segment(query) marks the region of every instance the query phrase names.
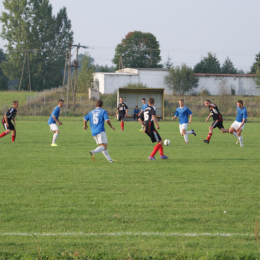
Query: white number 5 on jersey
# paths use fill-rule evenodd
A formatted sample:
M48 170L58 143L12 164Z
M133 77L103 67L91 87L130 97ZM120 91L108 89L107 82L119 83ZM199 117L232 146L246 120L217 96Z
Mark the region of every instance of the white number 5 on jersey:
M97 124L98 122L98 114L94 114L93 117L93 124Z

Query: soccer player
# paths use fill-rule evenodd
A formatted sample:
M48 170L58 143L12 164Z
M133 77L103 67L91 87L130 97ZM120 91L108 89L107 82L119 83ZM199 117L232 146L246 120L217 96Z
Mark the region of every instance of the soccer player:
M98 100L96 103L96 109L93 110L88 113L84 118L84 128L86 131L88 127L87 125L87 121L90 121L90 124L92 135L96 142L98 146L95 150L91 150L90 153L92 161L96 161L94 156L97 152L98 153L102 152L103 154L109 162L114 162L116 161L112 160L107 150L107 137L105 132L104 123L105 121L114 131L115 129L112 125L108 117L107 113L103 108L102 110L103 102L104 101Z
M222 133L228 133L229 131L228 129L224 129L223 123L223 119L222 116L219 111L217 106L209 100L205 100L205 107L206 105L209 109L210 113L206 120L207 122L212 115L213 119L213 122L211 126L209 128L209 132L208 136L206 140L202 140L206 143L209 144L211 138L213 133L213 129L217 127L221 130Z
M121 121L121 131L124 131L124 120L127 115L128 111L128 107L126 103L122 101L124 100L122 99L124 98L120 97L120 103L119 101L117 108L116 117L116 119L119 112L119 121Z
M236 119L229 129L229 133L234 135L238 139L236 143L236 144L240 143L240 147L244 147L243 143L243 139L241 135L242 132L244 128L245 124L247 120L247 111L245 107L243 106L243 102L242 100L238 100L237 103L237 115Z
M192 113L190 109L185 106L184 105L184 100L180 98L179 103L180 107L177 108L175 112L175 116L171 119L173 120L179 117L179 129L182 136L184 136L185 143L188 143L188 135L190 134L194 134L192 135L196 136L196 134L193 129L190 131L186 131L188 127L188 123L191 123L192 121ZM188 115L190 116L188 121Z
M155 124L157 129L159 129L159 126L156 117L154 107L153 107L155 102L153 98L149 98L148 102L148 106L145 110L141 112L140 117L140 121L145 127L144 133L145 133L150 137L152 142L157 142L157 144L154 148L153 153L152 151L151 155L147 158L151 160L156 160L155 156L159 149L160 157L162 159L168 159L168 157L164 155L162 143L162 139L159 134L156 130L154 124Z
M51 146L59 146L56 144L56 140L60 132L58 126L56 125L62 125L62 121L61 123L59 119L60 112L60 108L64 106L64 100L60 99L58 102L58 104L54 109L48 121L48 125L50 126L50 131L52 131L54 132L53 136L53 140Z
M146 99L144 98L142 98L142 102L143 104L140 112L138 116L140 117L140 115L148 106L147 102L146 104ZM138 120L142 125L142 128L138 131L143 131L144 130L144 126L141 122L141 121L139 118Z
M16 131L15 127L16 125L15 118L17 111L17 109L19 105L18 101L13 101L12 109L11 107L5 114L2 121L2 124L5 130L0 136L0 138L3 137L8 134L12 131L12 143L16 142L15 141L16 135ZM13 120L13 124L12 122Z

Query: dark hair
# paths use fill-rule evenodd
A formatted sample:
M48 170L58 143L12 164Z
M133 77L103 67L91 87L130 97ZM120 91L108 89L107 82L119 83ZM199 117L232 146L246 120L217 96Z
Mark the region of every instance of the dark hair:
M134 106L137 107L139 106Z
M13 101L13 104L17 104L19 102L17 101Z
M239 103L243 105L243 100L238 100L237 103Z
M63 102L65 101L63 99L59 99L58 103Z
M178 100L184 102L184 100L182 99Z
M103 101L101 100L97 100L96 103L96 107L102 107L103 105Z
M208 99L205 100L205 101L210 103L212 102Z
M119 97L122 98L123 100L123 97Z
M153 103L154 105L155 100L154 102L154 98L150 97L152 98L149 98L148 103L152 105Z
M142 100L147 100L144 98L142 98Z

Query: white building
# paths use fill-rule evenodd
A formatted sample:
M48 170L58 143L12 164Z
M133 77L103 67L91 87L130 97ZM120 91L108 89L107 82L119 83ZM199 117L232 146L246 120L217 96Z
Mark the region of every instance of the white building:
M109 94L130 83L142 83L146 85L151 88L164 88L166 94L172 94L172 90L168 89L168 88L164 83L164 77L168 75L168 69L147 68L137 69L126 68L112 73L103 73L99 72L94 74L94 80L97 80L99 83L99 91L103 94ZM223 84L230 94L232 88L236 95L260 95L260 90L256 84L254 80L254 74L206 74L196 73L195 75L199 78L198 87L191 92L199 92L203 90L208 90L211 95L219 95L222 89L223 91Z

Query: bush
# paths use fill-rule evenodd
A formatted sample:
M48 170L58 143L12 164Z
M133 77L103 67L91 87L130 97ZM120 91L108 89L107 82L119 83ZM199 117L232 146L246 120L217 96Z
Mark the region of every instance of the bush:
M6 78L3 74L1 77L0 75L0 90L3 91L8 90L8 81L7 76Z

